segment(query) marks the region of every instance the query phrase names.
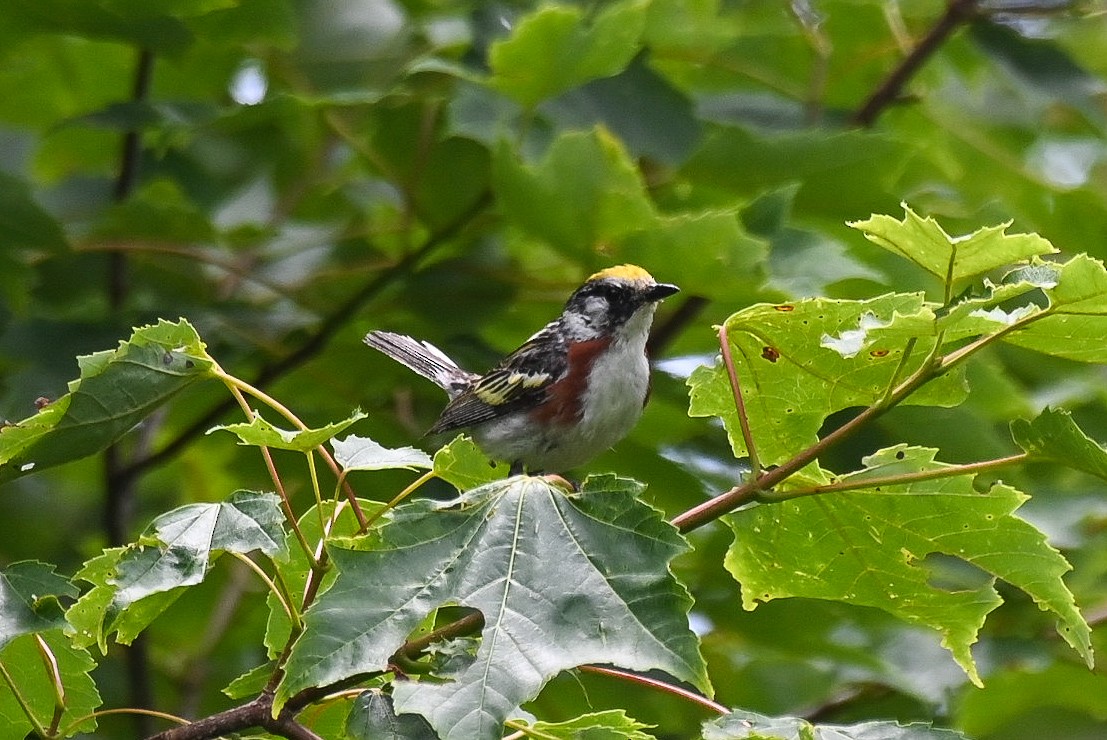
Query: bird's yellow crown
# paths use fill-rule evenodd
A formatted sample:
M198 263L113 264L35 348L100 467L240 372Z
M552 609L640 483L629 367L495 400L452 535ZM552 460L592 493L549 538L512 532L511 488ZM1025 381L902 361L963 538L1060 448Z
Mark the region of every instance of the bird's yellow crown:
M654 282L654 278L645 270L637 265L629 264L621 265L610 267L595 273L588 278L587 282L608 278L640 282Z

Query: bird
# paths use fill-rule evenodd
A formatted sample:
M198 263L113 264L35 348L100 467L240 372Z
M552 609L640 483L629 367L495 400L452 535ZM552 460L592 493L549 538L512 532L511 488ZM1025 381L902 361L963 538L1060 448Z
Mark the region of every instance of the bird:
M662 300L679 292L677 285L657 282L644 268L626 263L595 272L570 295L561 313L483 375L465 370L433 344L389 331L370 331L364 338L365 343L443 388L450 400L426 435L457 431L468 432L487 456L510 464L509 474L560 474L583 465L624 438L640 418L650 390L650 370L646 347L656 308Z

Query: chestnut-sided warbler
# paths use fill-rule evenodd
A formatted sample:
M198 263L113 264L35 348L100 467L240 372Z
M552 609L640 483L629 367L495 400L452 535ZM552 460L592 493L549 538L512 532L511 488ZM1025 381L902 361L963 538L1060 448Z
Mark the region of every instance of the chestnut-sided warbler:
M559 473L582 465L626 436L640 417L649 392L650 382L646 345L657 303L680 290L674 285L656 282L648 272L634 265L618 265L593 274L569 298L560 316L545 326L483 376L464 370L432 344L392 332L371 331L363 341L443 388L451 399L427 434L466 430L490 458L510 462L513 474L521 471Z

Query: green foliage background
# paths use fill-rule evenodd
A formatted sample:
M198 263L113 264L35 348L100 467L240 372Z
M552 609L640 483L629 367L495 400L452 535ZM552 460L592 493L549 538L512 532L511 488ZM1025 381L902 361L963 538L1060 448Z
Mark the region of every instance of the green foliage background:
M36 397L59 398L79 372L74 357L115 347L136 326L186 316L221 366L281 399L313 427L367 411L351 430L394 448L409 444L432 422L443 401L440 391L363 347L364 331L382 327L427 338L473 369L482 369L554 316L572 287L597 268L628 260L683 288L658 317L659 368L648 412L630 438L589 466L648 482L643 499L672 517L738 483L741 473L721 424L688 416L687 375L719 351L713 326L749 304L816 297L862 300L893 291L943 300L943 280L870 243L846 223L911 210L935 217L951 235L1011 221L1008 233L1037 232L1062 253L1107 259L1107 9L1098 3L841 0L774 2L643 0L582 4L373 0L7 0L0 28L0 419L34 414ZM777 599L748 612L723 560L733 529L716 524L696 531L674 567L696 601L692 611L718 702L750 711L844 723L875 719L935 721L978 738L1100 737L1107 727L1103 675L1087 670L1028 596L1000 582L1004 604L990 616L973 651L984 687L974 687L930 631L862 606L803 598ZM19 478L0 488L0 565L37 558L70 576L105 547L133 542L158 515L182 504L223 501L235 490L273 487L259 456L205 430L242 419L217 384L191 384L185 372L163 391L177 396L111 449L81 462ZM266 592L228 557L126 650L114 644L93 674L106 707L147 705L200 717L229 706L219 689L265 660ZM1063 405L1092 438L1107 440L1103 368L1006 345L990 348L965 368L971 392L960 406L899 406L819 462L840 474L861 468L862 457L900 442L937 449L943 463L969 462L1018 453L1008 423ZM1076 567L1066 580L1101 646L1107 606L1107 497L1096 472L1039 463L1002 470L1003 481L1034 495L1020 510ZM555 678L529 709L545 720L571 719L587 711L622 709L664 737L692 737L708 713L678 699L595 674ZM307 507L310 478L298 455L276 453L289 493ZM359 495L387 502L413 474L386 470L359 486ZM934 563L935 578L951 590L979 588L978 576ZM134 719L104 718L100 737L134 737ZM880 93L915 50L921 66L899 88Z

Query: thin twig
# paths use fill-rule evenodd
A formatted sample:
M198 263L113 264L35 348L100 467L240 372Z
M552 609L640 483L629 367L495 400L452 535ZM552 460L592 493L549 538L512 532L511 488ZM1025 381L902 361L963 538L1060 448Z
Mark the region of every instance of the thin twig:
M718 335L722 359L726 369L738 417L744 444L749 457L751 472L751 480L755 481L761 474L762 470L752 433L742 391L730 347L727 326L724 324L719 327Z
M419 248L409 253L386 272L373 277L360 289L340 304L318 324L314 332L296 349L289 354L262 367L250 385L264 387L305 363L322 351L333 336L366 304L403 276L410 274L431 254L462 231L485 211L492 201L491 191L484 191L469 208L452 221L431 234ZM212 407L157 451L132 462L123 472L133 475L176 456L194 439L204 433L235 405L233 400L228 399Z
M852 117L852 121L857 127L870 128L884 110L899 99L906 84L922 66L958 28L972 19L977 9L977 0L950 0L945 13L931 28L929 32L885 79Z
M1022 452L1005 457L965 464L951 464L937 468L908 473L880 476L866 476L859 474L853 474L838 482L804 488L800 488L762 494L759 499L766 502L777 502L806 496L886 486L894 486L966 475L973 475L1024 462L1030 458L1030 453Z
M646 676L631 672L609 667L590 664L579 666L580 671L615 677L624 680L653 688L691 701L704 708L721 715L730 714L730 709L702 695L679 686Z

